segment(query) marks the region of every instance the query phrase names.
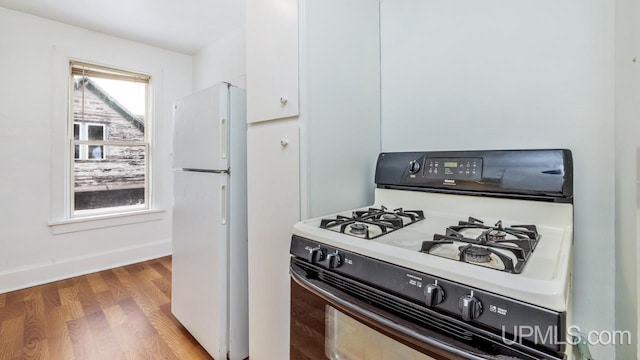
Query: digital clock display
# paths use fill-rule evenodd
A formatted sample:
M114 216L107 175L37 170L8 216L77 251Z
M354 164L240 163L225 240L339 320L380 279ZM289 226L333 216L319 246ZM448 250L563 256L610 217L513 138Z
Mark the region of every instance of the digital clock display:
M447 168L457 168L458 166L458 162L444 162L444 167Z

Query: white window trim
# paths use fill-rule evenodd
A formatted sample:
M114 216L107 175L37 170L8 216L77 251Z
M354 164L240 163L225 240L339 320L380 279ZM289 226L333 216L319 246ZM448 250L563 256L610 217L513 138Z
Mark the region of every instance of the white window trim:
M166 211L157 209L145 209L143 210L95 215L57 221L50 221L48 224L53 234L60 234L76 232L108 227L158 220L162 219Z
M148 106L155 119L162 118L162 111L154 98L163 96L161 91L163 82L163 68L155 68L147 71L137 70L135 65L113 61L109 64L104 63L100 60L87 58L80 48L53 45L51 49L52 71L51 138L52 149L51 164L51 204L50 219L48 224L53 234L59 234L78 231L84 231L113 226L118 226L161 219L164 215L166 205L170 206L170 199L163 190L163 180L161 173L165 165L161 164L157 166L152 163L153 154L149 151L148 172L154 180L148 184L150 197L146 202L149 208L145 210L135 210L113 214L104 214L81 218L72 218L70 212L70 196L69 185L70 174L69 169L73 161L69 155L69 118L68 114L70 97L69 84L69 62L74 60L123 69L130 69L135 72L148 74L152 76L150 92L148 98ZM153 148L156 141L155 126L149 126L148 130L150 137L149 145Z
M69 80L68 103L68 141L70 145L68 149L68 157L70 158L68 188L69 193L68 204L68 209L69 219L74 219L88 217L105 214L118 214L150 209L152 208L150 201L152 197L151 192L152 175L150 172L150 165L152 158L150 154L151 144L149 140L153 138L148 130L153 116L150 105L151 89L151 81L147 86L147 93L145 101L145 109L144 124L145 128L143 141L129 141L117 142L102 140L104 141L89 141L88 138L88 125L102 125L104 128L103 135L103 139L106 139L106 128L103 124L95 123L86 123L87 125L81 126L80 139L79 141L74 140L74 126L77 122L74 118L74 99L75 95L74 78L70 71L70 62L69 60L67 75ZM94 160L88 158L88 147L91 145L102 145L105 149L109 145L134 146L145 146L145 172L144 195L144 206L137 205L92 209L80 212L75 210L74 172L75 162L75 145L79 143L81 147L80 152L82 160ZM98 66L104 66L98 63L81 62L88 64L94 64ZM118 67L108 66L109 68L127 70ZM84 148L87 152L86 154L82 153ZM82 155L86 155L86 159L82 159ZM86 140L82 140L84 131L84 137ZM102 154L104 159L106 154Z

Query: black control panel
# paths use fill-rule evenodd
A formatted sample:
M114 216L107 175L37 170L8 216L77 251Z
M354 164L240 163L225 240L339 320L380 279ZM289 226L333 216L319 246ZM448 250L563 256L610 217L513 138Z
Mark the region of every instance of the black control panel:
M434 179L476 180L480 180L482 177L482 158L451 158L429 157L425 157L424 162L424 170L423 177Z
M543 339L535 338L535 334L520 340L532 342L536 346L555 352L563 352L566 333L566 313L554 311L438 277L430 275L333 247L294 235L292 238L290 252L297 260L313 265L321 271L334 272L367 284L383 291L409 300L426 308L448 316L452 319L490 330L495 334L513 340L514 331L524 327L541 329L555 335Z
M381 153L378 158L375 179L377 186L381 188L396 188L406 190L440 192L487 196L519 198L544 201L565 202L573 203L573 164L571 151L566 149L555 150L510 150L417 152Z

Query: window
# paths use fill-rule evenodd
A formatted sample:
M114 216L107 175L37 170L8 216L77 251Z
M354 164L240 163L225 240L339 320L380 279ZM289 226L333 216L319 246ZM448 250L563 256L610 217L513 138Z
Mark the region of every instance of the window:
M102 141L106 140L105 133L105 124L74 123L74 140L93 141ZM74 145L74 159L97 159L101 160L105 159L104 146L98 145Z
M150 76L78 62L70 62L70 81L72 93L70 104L69 135L70 179L69 184L72 196L70 212L72 216L81 216L109 212L119 212L149 208L149 159L150 145L148 127L149 123L148 102Z

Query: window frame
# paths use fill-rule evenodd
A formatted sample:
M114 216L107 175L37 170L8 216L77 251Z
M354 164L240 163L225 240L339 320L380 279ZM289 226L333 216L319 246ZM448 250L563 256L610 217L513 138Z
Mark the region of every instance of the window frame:
M69 85L67 112L67 122L66 149L68 164L66 185L68 193L67 203L68 219L75 219L105 215L123 215L152 209L151 199L153 199L151 192L152 176L151 165L152 159L151 152L151 124L153 115L151 109L151 76L146 74L88 63L80 62L69 59L67 77ZM131 79L131 82L145 82L145 113L143 118L144 136L142 141L109 141L107 135L108 125L94 122L80 122L75 119L74 105L75 93L74 77L77 73L77 67L84 67L90 69L88 77L99 77L100 70L114 76L105 76L105 78L115 78L121 80ZM76 161L104 161L107 157L107 146L136 147L144 147L145 160L144 164L144 204L110 207L82 210L75 210L75 171ZM98 125L103 127L103 141L88 140L88 129L89 125ZM89 146L103 146L102 159L90 159L88 152ZM79 140L74 139L74 127L77 123L79 126ZM80 146L80 158L75 158L75 145ZM84 131L86 140L82 140Z

